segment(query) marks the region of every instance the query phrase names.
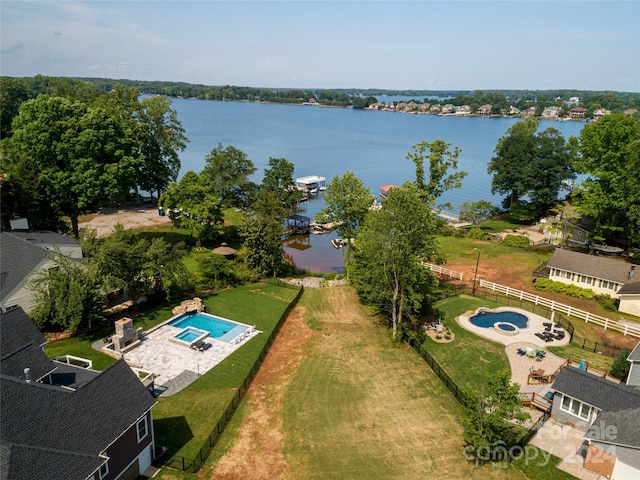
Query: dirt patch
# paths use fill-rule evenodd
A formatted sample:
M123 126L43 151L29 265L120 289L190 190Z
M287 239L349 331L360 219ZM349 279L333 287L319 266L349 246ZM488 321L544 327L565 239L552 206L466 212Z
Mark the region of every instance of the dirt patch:
M96 214L87 215L79 217L79 227L95 229L98 237L103 237L111 234L116 224L121 224L125 229L172 225L168 216L160 216L156 207L148 204L140 205L128 205L122 208L108 208L102 209Z
M304 321L304 309L298 305L288 317L271 348L258 374L252 383L244 400L248 405L248 416L243 419L236 442L231 450L219 460L212 471L206 474L206 478L230 480L241 479L265 479L288 478L292 475L283 455L284 443L282 424L283 418L284 392L287 384L304 357L303 353L306 343L315 333L307 327Z

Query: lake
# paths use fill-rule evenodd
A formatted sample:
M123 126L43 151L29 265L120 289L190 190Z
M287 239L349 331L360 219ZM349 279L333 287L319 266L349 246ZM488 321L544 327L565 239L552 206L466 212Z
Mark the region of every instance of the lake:
M439 203L450 202L457 210L463 202L485 199L499 205L502 198L491 195L491 179L486 170L497 141L517 119L420 115L339 108L183 99L174 99L172 107L176 110L190 140L186 150L180 154L182 165L180 176L189 170L200 172L204 166L204 158L219 143L233 146L245 152L258 169L253 181L260 182L270 157L284 158L295 164L295 176L320 175L329 181L335 176L352 170L377 197L379 185L396 184L415 180L415 164L405 157L419 141L441 139L461 149L457 168L468 172L461 189L445 192ZM343 251L332 248L330 235L311 235L307 238L294 238L284 249L299 268L320 272L343 272ZM566 137L578 135L584 122L563 121L540 121L540 129L555 127ZM309 201L306 215L313 217L323 204L321 195Z

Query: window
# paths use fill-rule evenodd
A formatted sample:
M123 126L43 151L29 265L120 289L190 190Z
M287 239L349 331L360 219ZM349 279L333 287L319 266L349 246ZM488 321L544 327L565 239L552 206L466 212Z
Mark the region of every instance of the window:
M146 437L148 433L146 416L145 415L137 424L137 433L138 443Z
M567 412L579 417L585 420L589 420L591 407L585 403L581 402L574 398L564 395L561 404L560 409Z
M106 477L109 472L109 468L108 459L106 452L106 451L101 454L106 459L108 460L100 467L99 472L99 479L101 480Z
M600 287L605 289L616 290L616 289L618 285L614 282L607 281L605 280L601 280L600 283Z
M579 281L580 283L584 283L592 286L594 279L595 278L584 275L580 275L579 277Z

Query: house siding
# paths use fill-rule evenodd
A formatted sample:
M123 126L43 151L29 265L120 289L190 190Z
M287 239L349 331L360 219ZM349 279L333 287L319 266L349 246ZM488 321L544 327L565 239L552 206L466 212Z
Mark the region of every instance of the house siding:
M567 272L567 271L555 268L551 268L549 277L551 280L593 290L597 294L601 294L615 296L617 292L623 285L613 282L572 272ZM580 282L581 277L593 278L593 284L591 285L585 282ZM602 282L607 282L616 286L613 288L604 288L600 286ZM568 273L569 278L566 277Z
M619 460L618 460L615 465L611 478L614 480L637 480L640 476L640 470L629 465Z
M586 431L593 421L597 413L595 407L591 407L588 419L583 419L583 418L561 409L562 401L564 397L574 398L557 391L553 399L551 415L556 417L581 430Z
M626 313L640 317L640 295L620 295L620 301L618 311Z
M153 436L151 431L152 427L152 421L151 412L146 413L148 434L139 444L137 438L137 421L112 444L107 449L106 454L109 458L109 473L103 480L127 479L121 476L125 470L130 476L132 461L135 465L139 465L137 459L142 452L146 453L152 443ZM137 474L134 478L141 474L139 467L136 469Z

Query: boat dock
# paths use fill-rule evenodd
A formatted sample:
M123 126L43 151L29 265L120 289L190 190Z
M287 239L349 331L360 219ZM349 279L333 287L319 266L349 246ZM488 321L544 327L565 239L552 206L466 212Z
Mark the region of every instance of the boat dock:
M325 177L313 175L311 176L300 177L295 179L295 183L298 190L309 195L315 195L320 191L324 191L326 188L326 181Z

